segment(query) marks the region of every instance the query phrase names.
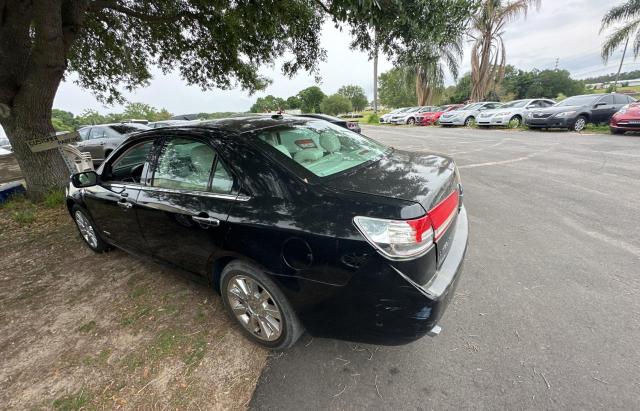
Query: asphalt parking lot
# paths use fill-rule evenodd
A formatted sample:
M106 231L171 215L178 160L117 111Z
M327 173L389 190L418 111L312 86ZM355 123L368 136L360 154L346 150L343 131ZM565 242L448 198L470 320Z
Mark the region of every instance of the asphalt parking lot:
M465 270L455 298L441 322L444 331L436 338L425 338L406 346L380 347L304 336L292 350L271 357L250 405L256 409L638 409L640 395L640 136L581 135L567 132L517 132L494 130L386 127L364 127L364 133L402 150L448 153L458 161L465 190L465 201L470 219L471 237Z

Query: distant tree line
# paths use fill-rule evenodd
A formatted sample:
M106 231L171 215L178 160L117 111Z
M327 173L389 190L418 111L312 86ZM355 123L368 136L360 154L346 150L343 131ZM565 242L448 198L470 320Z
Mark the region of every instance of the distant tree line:
M122 112L117 113L101 114L95 110L87 109L77 116L70 112L58 109L52 109L52 123L56 131L73 131L83 126L88 125L115 123L124 121L135 120L159 121L171 118L173 114L163 108L158 110L150 105L143 103L128 103Z
M291 110L298 109L306 113L323 113L333 115L344 113L354 110L361 111L368 106L368 100L363 89L357 85L345 85L338 89L337 93L331 95L327 95L317 86L312 86L299 91L296 95L284 98L268 95L263 97L259 97L251 107L249 112L256 113L260 113L284 110Z
M506 66L503 80L492 87L487 94L486 100L507 101L518 99L543 97L548 98L566 97L590 92L585 87L585 81L572 79L568 70L521 70L510 65ZM379 80L379 90L380 102L384 105L390 107L399 107L416 105L416 98L414 81L403 74L402 68L395 68L380 75ZM463 103L471 100L473 89L471 73L467 73L459 78L455 85L447 87L434 102L434 104L446 104Z
M615 81L616 77L616 73L611 73L609 74L603 75L595 77L586 78L584 80L586 84L597 83L605 83ZM640 78L640 70L636 70L628 72L624 72L620 74L620 81L627 80L632 80Z

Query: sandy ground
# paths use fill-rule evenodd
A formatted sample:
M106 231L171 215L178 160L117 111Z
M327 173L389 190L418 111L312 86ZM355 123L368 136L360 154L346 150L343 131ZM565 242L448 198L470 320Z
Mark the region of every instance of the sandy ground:
M212 289L153 263L142 261L117 250L102 254L95 254L83 244L69 216L62 207L50 208L23 203L0 209L0 371L0 404L7 409L246 409L268 353L247 341L226 317L219 297Z

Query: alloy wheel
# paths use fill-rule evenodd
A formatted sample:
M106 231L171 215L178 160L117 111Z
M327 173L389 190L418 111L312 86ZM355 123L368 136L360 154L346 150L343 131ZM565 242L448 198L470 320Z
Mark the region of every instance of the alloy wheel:
M576 121L574 125L574 130L578 132L583 130L584 129L586 124L586 120L582 117L579 117Z
M410 117L407 121L407 124L410 125L414 125L415 123L415 119L411 118Z
M271 295L264 286L254 279L247 276L240 275L236 275L229 280L226 291L229 304L235 316L240 324L253 335L259 339L266 341L275 341L282 335L282 314L280 309Z
M76 223L81 234L85 241L93 248L97 248L98 244L98 240L96 234L92 225L84 213L77 209L74 216Z

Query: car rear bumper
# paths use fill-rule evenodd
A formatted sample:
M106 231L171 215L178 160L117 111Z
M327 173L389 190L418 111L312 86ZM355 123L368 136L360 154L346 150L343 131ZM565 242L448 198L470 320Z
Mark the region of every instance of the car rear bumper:
M339 293L324 303L321 313L315 310L301 313L300 317L308 331L313 335L381 345L398 345L408 343L429 335L438 335L441 329L438 323L451 300L462 273L464 259L468 244L468 220L466 210L462 207L456 221L456 225L450 238L449 251L439 268L427 283L421 286L399 270L400 265L394 264L380 256L372 259L350 283L342 287Z

